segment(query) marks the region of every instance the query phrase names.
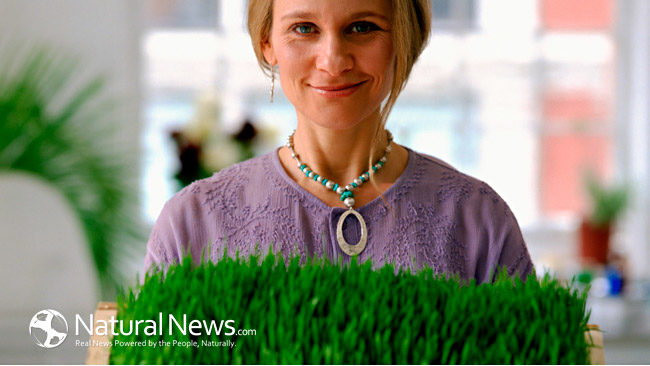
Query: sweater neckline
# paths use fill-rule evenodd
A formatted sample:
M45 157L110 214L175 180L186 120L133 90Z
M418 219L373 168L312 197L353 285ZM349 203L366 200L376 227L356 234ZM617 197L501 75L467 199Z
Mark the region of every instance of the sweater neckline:
M271 154L272 162L276 172L286 183L306 199L321 209L329 211L345 211L347 208L337 206L333 207L328 205L302 187L289 176L282 165L279 158L279 151L283 146L279 146ZM416 168L416 153L408 147L402 145L408 152L408 158L407 165L403 172L396 180L382 195L387 199L393 196L397 190L406 184L406 182L414 175ZM368 210L377 205L383 202L381 196L377 196L372 200L364 205L359 207L355 207L356 211L360 212Z

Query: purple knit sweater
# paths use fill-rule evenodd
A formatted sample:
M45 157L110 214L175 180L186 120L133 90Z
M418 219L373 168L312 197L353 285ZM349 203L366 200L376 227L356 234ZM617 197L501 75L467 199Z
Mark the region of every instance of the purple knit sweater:
M533 265L516 219L504 200L486 183L461 173L439 159L409 150L406 170L383 195L392 207L392 213L380 197L356 209L365 219L368 231L367 246L358 257L360 264L371 258L374 269L390 262L401 268L420 269L426 264L437 273L459 274L464 279L474 278L479 282L492 281L491 272L495 267L507 266L510 275L532 273ZM180 259L188 250L197 261L203 252L212 262L222 258L224 247L228 247L228 255L233 258L237 250L244 255L252 254L258 242L262 254L270 250L287 258L296 250L303 264L308 256L326 256L335 262L349 263L350 257L340 249L336 237L336 225L345 208L328 206L295 183L284 170L275 151L234 165L183 189L166 203L151 233L144 262L145 271L154 264L167 265ZM360 236L359 226L350 214L342 227L347 243L356 244Z

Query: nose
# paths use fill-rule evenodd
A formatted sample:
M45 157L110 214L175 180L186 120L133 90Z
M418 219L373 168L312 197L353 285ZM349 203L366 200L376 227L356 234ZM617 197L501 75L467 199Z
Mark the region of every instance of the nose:
M347 48L345 40L341 36L335 35L328 35L323 37L319 43L316 64L317 69L326 72L332 76L339 76L353 68L354 60L352 55Z

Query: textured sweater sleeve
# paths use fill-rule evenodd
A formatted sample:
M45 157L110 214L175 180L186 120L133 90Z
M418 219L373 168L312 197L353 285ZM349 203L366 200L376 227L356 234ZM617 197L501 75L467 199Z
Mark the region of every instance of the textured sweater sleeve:
M494 233L490 258L490 267L491 273L490 282L493 282L498 272L505 267L509 276L513 276L517 275L525 280L528 275L533 272L534 267L518 223L508 204L486 184L478 190L484 192L488 192L486 196L490 198L492 210L491 214L494 226L492 230Z
M481 182L474 197L477 201L472 205L478 211L475 216L477 223L480 228L477 246L479 253L477 257L476 278L481 282L493 282L498 272L502 267L506 267L508 275L512 276L517 275L523 279L533 272L533 264L516 218L504 200L488 185Z
M506 204L505 208L509 213L502 228L503 233L500 253L495 267L497 270L506 266L508 275L512 276L517 275L525 280L528 275L534 272L534 268L533 263L524 240L519 226L514 216ZM492 280L493 282L495 277L493 274Z
M179 228L175 221L175 216L178 214L174 198L166 202L161 212L154 225L147 243L143 271L140 277L141 284L144 279L145 273L154 267L164 268L173 263L179 261L181 257L177 239L183 233L179 233Z
M149 238L144 262L143 271L140 276L140 283L144 280L145 272L156 266L164 269L171 264L180 262L185 255L190 254L195 261L199 261L204 246L207 242L205 230L202 226L205 220L198 197L190 191L191 186L179 192L167 201L155 223Z

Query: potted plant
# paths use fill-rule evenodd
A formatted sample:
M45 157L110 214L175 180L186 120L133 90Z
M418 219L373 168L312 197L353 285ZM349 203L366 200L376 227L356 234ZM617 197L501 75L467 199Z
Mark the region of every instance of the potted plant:
M588 217L584 217L580 226L580 257L584 263L599 264L606 264L610 248L610 240L614 225L616 221L623 212L627 206L629 198L629 191L627 186L623 185L614 185L609 187L600 181L591 173L587 173L585 177L585 185L590 198L592 208L591 213Z

